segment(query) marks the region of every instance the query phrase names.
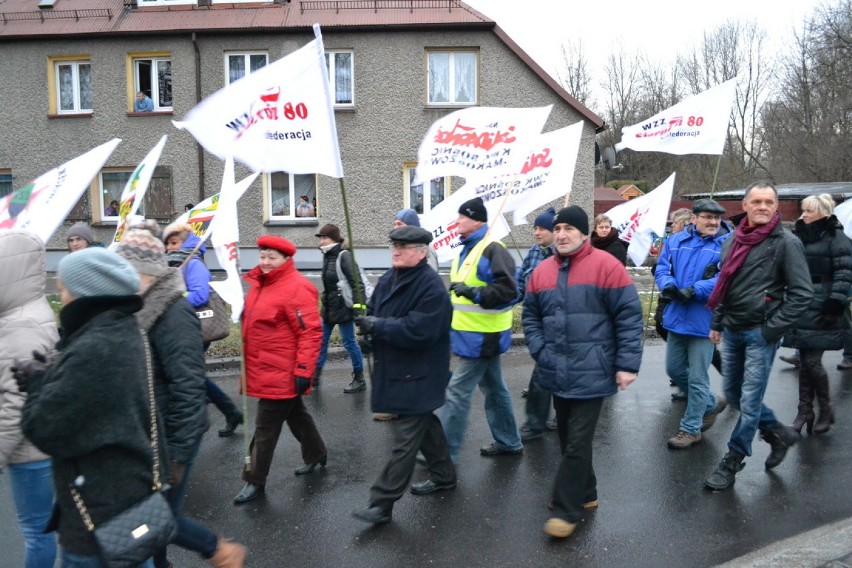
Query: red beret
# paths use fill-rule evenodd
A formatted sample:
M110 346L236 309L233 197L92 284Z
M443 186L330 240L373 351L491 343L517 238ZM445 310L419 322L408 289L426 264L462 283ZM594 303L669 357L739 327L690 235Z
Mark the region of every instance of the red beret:
M297 248L295 245L288 240L282 237L270 235L265 235L258 238L257 242L258 248L263 248L272 249L280 252L285 256L291 257L295 255Z

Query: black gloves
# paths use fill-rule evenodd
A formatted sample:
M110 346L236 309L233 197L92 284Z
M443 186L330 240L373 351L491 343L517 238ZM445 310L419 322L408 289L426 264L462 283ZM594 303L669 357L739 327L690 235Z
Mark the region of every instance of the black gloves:
M712 278L718 274L719 270L718 263L710 262L706 267L702 276L702 279L706 280Z
M300 377L295 377L296 389L298 395L302 395L310 388L311 384L311 379L306 377Z
M359 329L359 334L364 335L371 335L374 331L377 318L373 316L357 315L359 316L355 316L354 320Z
M676 285L670 284L663 288L660 293L660 297L668 301L673 301L677 294L678 289Z
M823 304L821 311L822 315L833 316L838 317L844 313L847 308L844 302L840 300L833 298L828 298Z
M14 378L17 383L19 392L27 392L29 386L33 378L38 375L44 374L52 365L52 361L50 361L46 355L37 351L33 351L33 359L25 362L16 360L11 368Z
M691 301L695 296L695 292L693 288L682 288L678 289L676 285L670 284L663 289L660 294L664 299L677 301L685 304Z
M464 284L460 282L455 282L450 285L450 291L454 292L457 296L466 298L474 302L478 293L478 289Z
M373 335L358 335L357 340L362 353L363 354L368 355L374 352L374 344Z

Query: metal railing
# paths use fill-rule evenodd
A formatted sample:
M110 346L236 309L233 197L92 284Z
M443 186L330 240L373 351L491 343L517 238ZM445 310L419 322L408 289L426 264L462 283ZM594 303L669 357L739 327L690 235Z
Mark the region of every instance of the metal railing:
M11 21L18 21L39 20L41 21L57 19L74 19L78 21L82 18L104 18L111 19L111 9L81 9L79 10L43 10L27 12L8 12L0 14L4 24Z
M302 13L306 11L334 11L338 13L343 10L372 10L376 13L380 10L407 10L411 11L423 9L445 9L449 11L462 8L457 0L304 0L299 3Z

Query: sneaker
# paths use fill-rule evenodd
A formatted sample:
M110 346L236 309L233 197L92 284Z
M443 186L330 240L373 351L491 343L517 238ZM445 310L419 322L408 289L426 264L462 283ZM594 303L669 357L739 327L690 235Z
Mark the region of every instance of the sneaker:
M847 370L852 369L852 358L850 358L844 357L842 361L837 365L837 369L840 370Z
M800 361L797 353L790 356L780 355L779 358L782 361L797 368L800 366Z
M717 467L704 482L705 487L714 491L721 491L730 487L735 482L735 475L745 467L744 456L738 454L734 452L728 452Z
M687 396L686 392L679 388L676 388L675 392L672 393L671 396L672 401L686 401L688 397Z
M558 428L556 419L554 418L555 419L550 419L545 422L545 426L547 430L552 431L556 431Z
M786 456L788 449L796 443L801 437L800 433L788 426L778 423L769 430L760 433L763 440L770 444L771 448L770 453L765 462L765 469L772 469L780 465Z
M673 437L668 440L667 444L670 449L685 449L701 441L701 433L691 434L681 430Z
M572 535L577 525L576 523L571 523L560 518L554 518L556 517L548 519L544 526L544 532L548 535L555 538L565 538Z
M480 448L480 454L484 456L513 455L518 455L523 454L523 445L516 448L510 448L502 445L496 442L494 442L489 445Z
M528 396L529 390L525 388L521 390L521 397L523 398L527 398Z
M720 413L727 407L727 402L725 398L721 396L717 396L717 402L714 409L704 414L701 427L701 432L704 432L713 426L719 413Z

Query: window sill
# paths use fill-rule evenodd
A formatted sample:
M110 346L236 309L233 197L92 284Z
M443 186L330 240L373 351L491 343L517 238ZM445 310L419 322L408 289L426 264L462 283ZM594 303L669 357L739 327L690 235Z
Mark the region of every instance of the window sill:
M452 104L448 103L432 104L427 103L425 108L430 109L452 109L456 110L466 108L474 107L478 106L478 103L474 103Z
M279 226L319 226L319 222L317 218L308 218L306 219L268 219L262 223L263 225L268 227Z
M173 116L175 112L171 111L150 111L146 112L128 112L125 114L129 117L138 117L155 115L162 116L162 115L169 116Z
M348 105L346 106L334 106L333 109L336 112L356 112L356 109L355 105Z
M114 227L113 228L117 226L118 222L114 221L103 220L101 221L93 221L90 225L95 228Z
M93 117L93 112L86 113L73 113L53 114L49 114L46 116L50 119L58 118L56 119L69 118L89 118Z

